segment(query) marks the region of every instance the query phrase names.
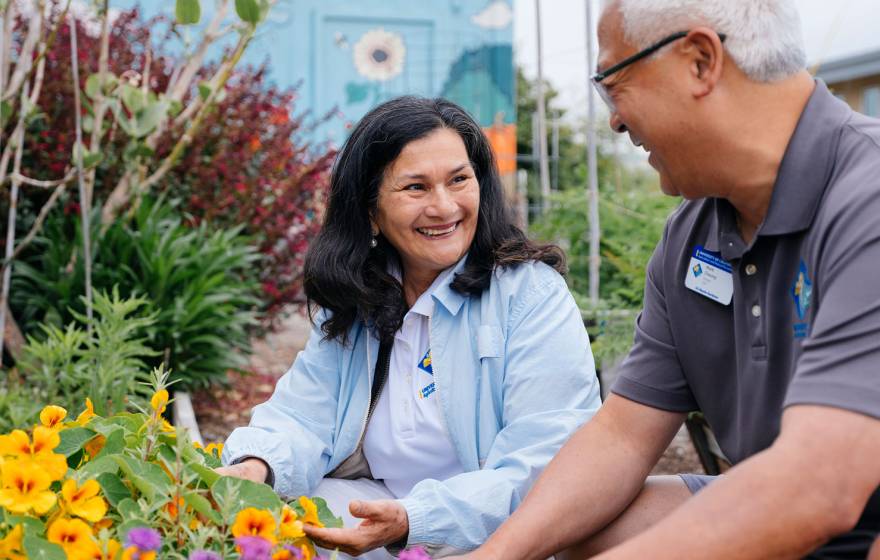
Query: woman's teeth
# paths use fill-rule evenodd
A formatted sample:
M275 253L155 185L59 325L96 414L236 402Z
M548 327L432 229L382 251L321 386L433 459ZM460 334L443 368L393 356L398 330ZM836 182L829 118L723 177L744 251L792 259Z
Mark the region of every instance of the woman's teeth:
M417 228L417 231L422 234L428 236L439 236L448 234L454 231L458 227L458 223L456 223L444 229L421 228Z

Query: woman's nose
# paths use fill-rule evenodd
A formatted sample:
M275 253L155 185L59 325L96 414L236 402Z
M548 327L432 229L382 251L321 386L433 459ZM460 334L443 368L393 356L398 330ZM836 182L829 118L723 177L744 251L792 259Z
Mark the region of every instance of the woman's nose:
M432 215L440 217L447 216L455 211L457 205L454 198L445 185L440 185L432 189L431 194L431 199L427 211Z

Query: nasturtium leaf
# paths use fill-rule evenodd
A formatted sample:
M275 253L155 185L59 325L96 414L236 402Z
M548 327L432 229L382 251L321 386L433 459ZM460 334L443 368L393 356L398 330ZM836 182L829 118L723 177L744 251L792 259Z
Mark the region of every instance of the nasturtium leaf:
M283 503L278 496L268 485L222 475L211 487L211 492L217 502L231 504L230 511L235 514L248 507L252 507L274 511L279 511Z
M197 24L200 20L201 12L200 4L199 0L176 0L176 6L175 13L178 23L185 25Z
M121 500L116 506L117 510L123 519L126 520L139 519L143 514L143 513L138 505L134 500L129 498Z
M191 463L187 467L194 471L205 484L210 487L222 476L212 469L196 463Z
M239 18L248 23L257 24L260 19L260 6L257 0L236 0L235 3L236 13L238 14Z
M88 462L79 469L78 470L79 476L85 479L95 478L101 474L106 473L110 473L115 474L119 469L119 467L115 460L110 456L101 456L99 453L99 457Z
M62 548L58 545L50 542L45 539L38 536L28 534L23 539L23 546L28 558L38 558L42 560L66 560L67 556Z
M183 496L184 501L197 512L210 520L214 523L218 525L222 524L222 519L219 513L215 510L213 508L209 500L196 492L185 492Z
M120 428L116 428L104 436L105 438L105 442L103 447L95 458L98 459L111 455L119 454L125 449L124 433L125 435L124 429Z
M117 455L111 456L117 463L127 479L151 502L170 493L171 481L162 469L156 464L148 463L132 457Z
M24 534L41 535L45 532L45 526L43 522L36 518L22 515L23 516L9 515L7 514L5 521L9 527L14 527L20 524L23 526Z
M122 500L131 498L131 492L116 474L106 473L102 473L96 479L103 491L103 494L106 499L113 507L117 507Z
M343 528L343 521L341 517L335 517L324 499L320 497L313 497L312 500L317 507L318 516L321 523L330 528Z
M54 453L63 454L66 458L81 450L84 445L95 436L95 432L90 429L78 427L61 430L59 434L61 442L54 450Z

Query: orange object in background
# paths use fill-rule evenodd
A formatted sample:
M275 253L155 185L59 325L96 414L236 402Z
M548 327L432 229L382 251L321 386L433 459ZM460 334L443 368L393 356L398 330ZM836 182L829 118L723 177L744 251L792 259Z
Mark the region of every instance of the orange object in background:
M517 152L516 145L516 128L515 124L508 124L498 123L483 129L493 149L499 172L502 177L509 175L515 174L517 165L516 156Z

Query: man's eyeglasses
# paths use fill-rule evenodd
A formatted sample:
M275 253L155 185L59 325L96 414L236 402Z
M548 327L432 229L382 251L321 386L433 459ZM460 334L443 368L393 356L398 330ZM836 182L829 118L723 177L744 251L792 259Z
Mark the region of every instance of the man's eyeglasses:
M613 113L616 110L612 99L608 91L602 83L603 80L636 62L653 54L667 45L688 35L689 31L681 31L668 36L603 71L598 72L590 78L599 95ZM719 38L723 43L726 38L726 34L718 33Z

